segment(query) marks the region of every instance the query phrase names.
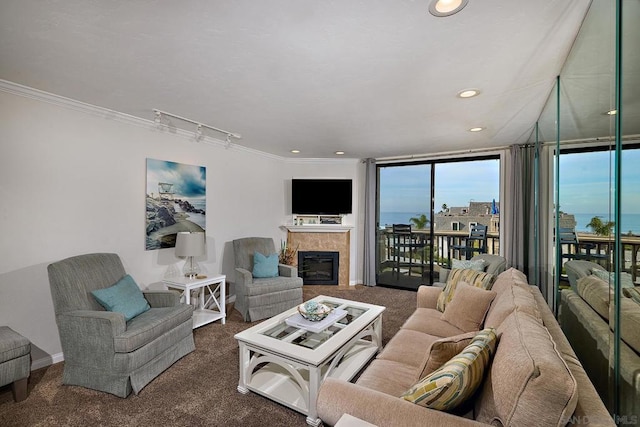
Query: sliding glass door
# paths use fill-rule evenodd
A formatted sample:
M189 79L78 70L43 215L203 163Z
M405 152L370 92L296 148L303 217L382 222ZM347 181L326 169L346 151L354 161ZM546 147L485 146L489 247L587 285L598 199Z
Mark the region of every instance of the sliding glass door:
M378 267L377 284L386 285L409 289L417 289L419 285L431 282L431 186L432 164L412 164L410 165L398 165L380 166L378 170L378 187L379 191L378 206Z
M486 156L481 158L463 159L451 159L414 163L378 165L378 175L377 284L408 289L416 289L422 284L431 284L439 280L440 268L450 268L452 258L464 258L480 253L499 253L500 204L499 200L500 174L499 160L497 156ZM470 250L466 250L465 242L472 227L486 227L485 238Z

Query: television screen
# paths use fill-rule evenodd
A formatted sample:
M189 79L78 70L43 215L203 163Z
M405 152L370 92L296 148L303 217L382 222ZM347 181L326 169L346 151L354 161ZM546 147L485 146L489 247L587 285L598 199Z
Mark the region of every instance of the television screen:
M327 215L349 214L352 213L352 180L348 179L292 179L292 214Z

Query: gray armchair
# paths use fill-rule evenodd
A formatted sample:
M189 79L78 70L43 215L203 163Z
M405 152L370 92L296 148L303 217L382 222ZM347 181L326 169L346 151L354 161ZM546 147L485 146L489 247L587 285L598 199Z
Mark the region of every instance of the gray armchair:
M192 328L193 307L179 302L179 293L172 291L143 291L144 297L152 308L126 322L123 314L105 310L92 296L91 291L110 287L127 274L117 254L88 254L69 258L49 265L48 270L51 292L64 358L63 384L81 386L110 393L123 398L128 396L132 390L137 393L157 376L178 360L195 349Z
M233 244L235 260L235 290L236 296L235 307L242 315L245 321L255 321L273 316L302 303L302 290L303 280L298 276L296 267L280 264L278 266L279 277L269 278L254 278L252 273L254 252L258 252L267 256L276 252L274 243L272 238L251 237L234 240Z
M506 267L506 260L503 256L488 254L480 254L471 258L472 261L481 259L485 261L484 271L493 275L497 275L505 271ZM441 268L439 275L439 282L434 283L434 286L438 286L443 287L447 280L450 270L445 268Z

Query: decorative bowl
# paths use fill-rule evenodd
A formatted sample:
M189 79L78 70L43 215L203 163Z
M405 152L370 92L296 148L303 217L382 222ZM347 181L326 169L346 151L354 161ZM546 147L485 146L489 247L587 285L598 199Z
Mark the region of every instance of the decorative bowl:
M313 301L308 301L308 302L301 304L297 307L299 313L306 319L312 321L319 321L325 318L332 310L331 308L324 304Z

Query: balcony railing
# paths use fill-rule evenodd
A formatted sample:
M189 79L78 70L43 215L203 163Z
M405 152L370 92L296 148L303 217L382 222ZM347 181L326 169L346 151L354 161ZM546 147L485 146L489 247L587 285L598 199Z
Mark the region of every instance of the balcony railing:
M434 266L440 267L451 268L451 259L463 259L465 256L464 251L453 248L457 245L462 245L469 234L467 231L436 231L434 234ZM413 230L412 233L413 238L424 243L420 246L425 248L426 253L418 251L408 251L399 255L404 262L412 261L420 263L425 256L425 264L429 264L428 255L431 246L429 234L429 230ZM390 263L394 260L394 256L401 250L394 246L393 232L389 229L381 230L379 243L380 263L383 267L386 263ZM495 232L488 232L486 246L487 246L486 253L493 254L499 254L499 233Z
M577 233L579 243L577 248L573 245L562 245L561 250L563 254L573 255L577 258L599 263L608 270L612 270L614 241L609 237L598 236L588 233ZM624 250L624 255L622 263L622 270L631 274L635 283L638 276L638 267L640 264L640 237L636 236L626 236L622 235L620 240ZM571 258L563 257L563 265Z
M574 258L592 261L601 264L606 270L611 270L613 259L613 251L614 243L611 238L599 236L588 233L578 233L578 239L579 243L577 248L573 245L562 245L562 254L578 255ZM452 259L464 259L464 252L453 249L454 246L463 244L464 240L468 236L468 232L462 231L435 231L434 236L434 265L436 272L441 267L450 268ZM631 274L634 282L638 280L640 261L640 236L622 236L621 241L624 249L623 270ZM381 266L393 260L394 249L391 230L381 230L379 244ZM413 261L422 261L422 257L425 255L425 264L429 264L428 256L429 246L429 230L413 230L413 234L424 241L427 253L423 254L403 254L406 261L409 257L415 257ZM487 254L499 254L500 249L499 232L487 232ZM561 259L563 263L572 258L565 257Z

